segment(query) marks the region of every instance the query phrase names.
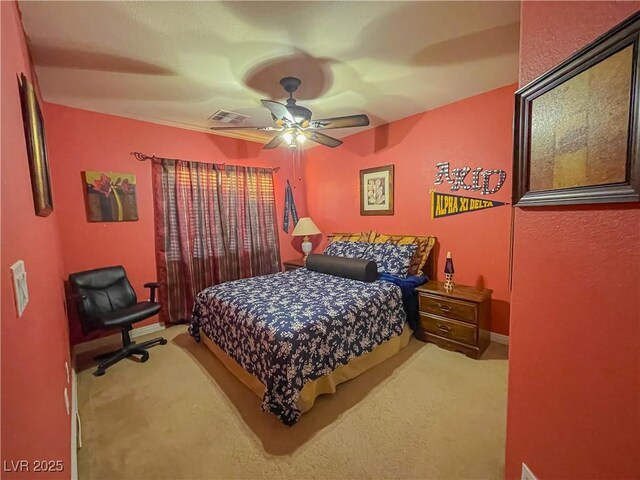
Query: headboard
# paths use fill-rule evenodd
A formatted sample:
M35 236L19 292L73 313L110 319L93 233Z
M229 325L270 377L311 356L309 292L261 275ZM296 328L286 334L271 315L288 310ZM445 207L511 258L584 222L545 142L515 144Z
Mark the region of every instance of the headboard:
M333 233L325 235L330 243L334 237L341 237L340 240L359 241L365 241L372 242L379 234L374 231L369 232L347 233ZM437 280L437 261L439 254L439 243L436 237L432 236L435 240L434 245L427 259L424 269L430 281L431 280ZM391 235L383 234L391 237L408 236L429 236L427 235Z
M425 271L430 281L433 281L437 280L437 260L439 253L439 243L436 236L435 238L435 243L427 259L425 266Z

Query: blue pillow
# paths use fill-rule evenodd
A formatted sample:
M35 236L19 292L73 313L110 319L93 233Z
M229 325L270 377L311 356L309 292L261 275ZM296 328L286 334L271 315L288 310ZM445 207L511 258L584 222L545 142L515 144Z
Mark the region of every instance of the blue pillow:
M372 244L365 242L340 241L334 242L328 245L324 251L324 255L329 255L350 258L364 258L369 259L370 255L368 253L370 250Z
M412 244L400 245L393 243L381 243L377 244L370 244L371 247L365 258L376 262L379 273L385 273L402 277L406 277L408 273L411 261L417 249L417 244Z

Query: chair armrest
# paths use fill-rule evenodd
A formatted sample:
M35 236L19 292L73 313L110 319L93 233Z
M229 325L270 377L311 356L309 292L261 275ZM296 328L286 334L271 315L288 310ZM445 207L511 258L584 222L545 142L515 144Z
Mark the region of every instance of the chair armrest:
M83 311L82 305L87 298L85 295L83 295L76 293L72 293L68 295L68 299L71 300L75 301L79 310Z
M151 302L155 302L155 295L156 289L160 287L160 283L156 282L149 282L144 284L144 287L150 289L150 296L149 301Z

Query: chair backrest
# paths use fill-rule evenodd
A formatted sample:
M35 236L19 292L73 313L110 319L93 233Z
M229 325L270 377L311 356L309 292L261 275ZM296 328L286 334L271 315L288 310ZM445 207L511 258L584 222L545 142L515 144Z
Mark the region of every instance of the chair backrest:
M69 282L77 294L83 296L84 300L78 303L81 317L89 317L106 312L119 310L133 305L137 303L136 293L127 278L124 266L114 266L69 274Z

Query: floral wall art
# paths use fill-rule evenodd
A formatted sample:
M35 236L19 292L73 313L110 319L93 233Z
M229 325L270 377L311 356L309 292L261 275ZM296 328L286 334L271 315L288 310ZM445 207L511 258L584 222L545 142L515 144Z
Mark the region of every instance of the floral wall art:
M107 222L134 221L138 220L136 189L136 178L134 174L92 171L85 171L84 174L87 221L92 222Z
M386 166L360 170L360 215L393 215L394 211L394 165L388 165Z

